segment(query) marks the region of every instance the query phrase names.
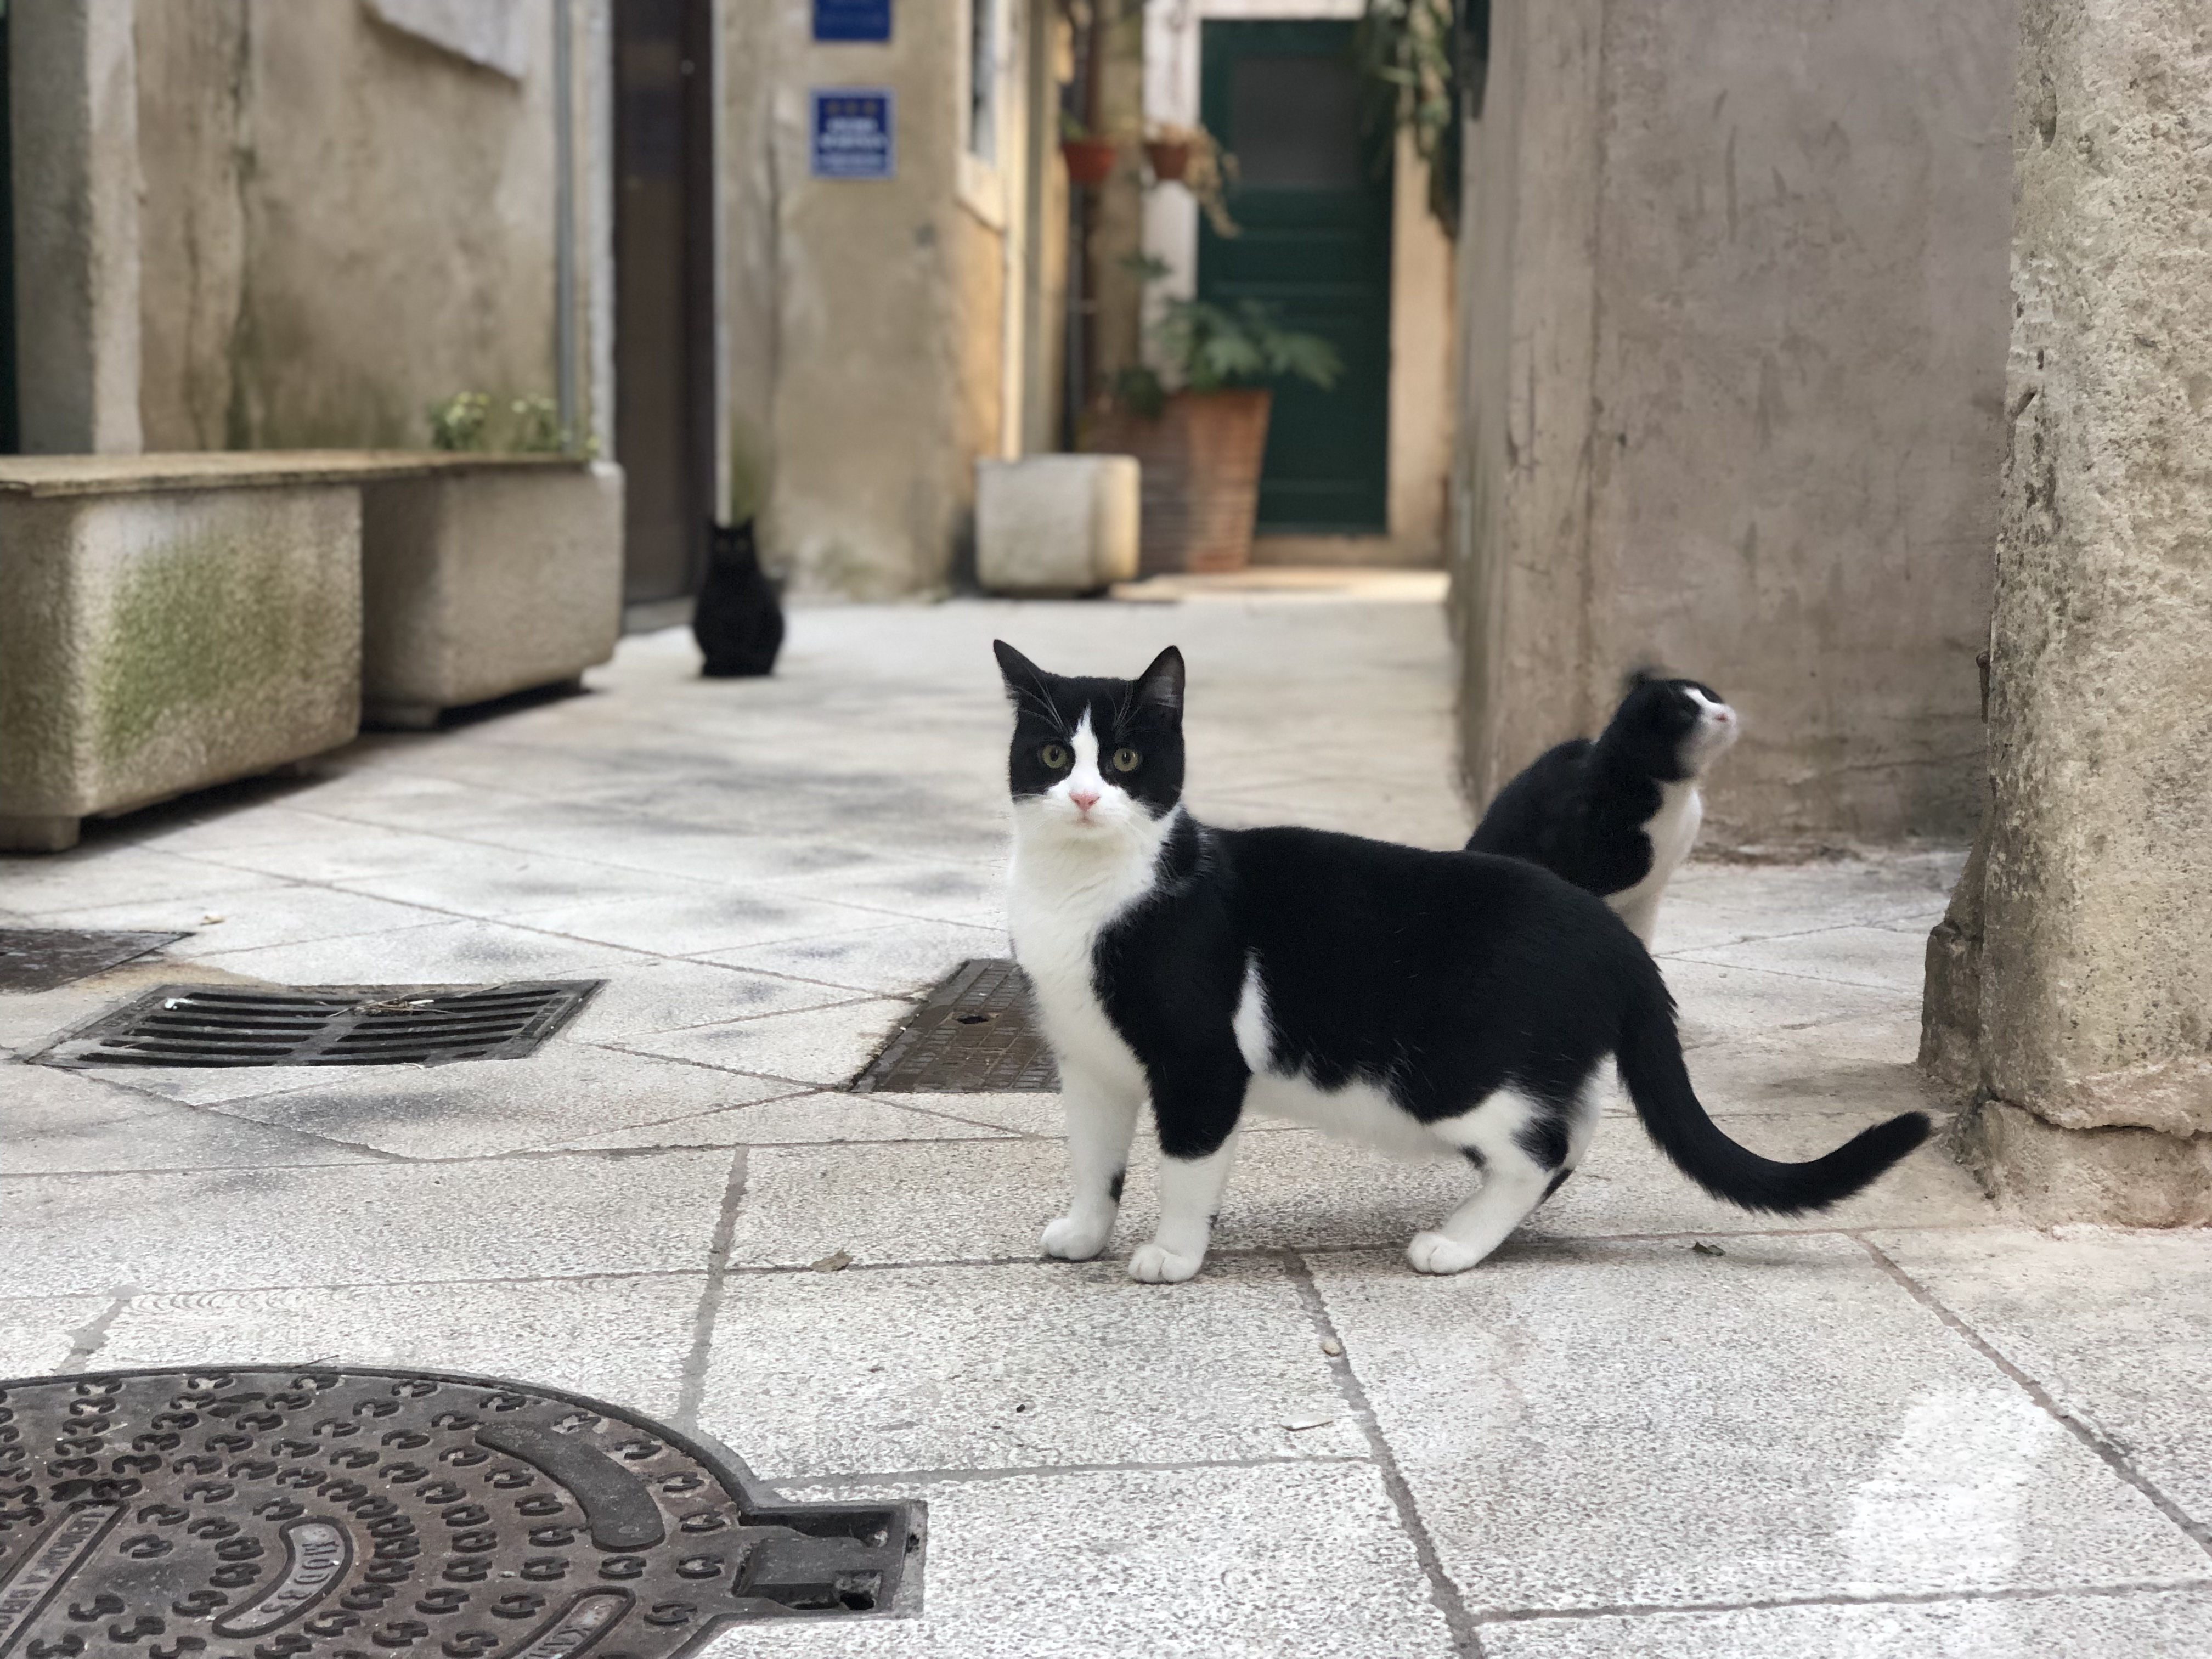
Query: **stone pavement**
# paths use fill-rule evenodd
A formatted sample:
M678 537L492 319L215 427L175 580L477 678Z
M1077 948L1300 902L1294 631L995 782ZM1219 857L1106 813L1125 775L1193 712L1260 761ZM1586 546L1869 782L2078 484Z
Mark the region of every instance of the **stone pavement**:
M1448 1281L1415 1277L1401 1249L1456 1199L1461 1171L1387 1164L1289 1128L1250 1134L1205 1275L1180 1288L1131 1285L1118 1261L1043 1263L1034 1240L1062 1192L1054 1101L1041 1097L852 1097L839 1091L920 989L965 956L998 954L1004 715L987 641L1001 633L1051 667L1128 673L1171 640L1190 658L1194 805L1223 822L1305 821L1449 847L1467 823L1449 787L1449 661L1436 606L1406 584L1135 604L803 610L775 681L703 683L682 634L633 638L583 696L513 708L440 734L370 737L309 769L97 826L72 854L0 862L0 923L192 931L164 957L45 994L0 996L0 1043L19 1055L129 993L166 980L422 983L589 975L611 982L578 1021L532 1059L421 1069L63 1072L0 1062L0 1376L146 1364L317 1361L489 1371L603 1396L719 1436L793 1495L916 1494L931 1506L923 1618L725 1633L719 1656L2205 1656L2212 1646L2212 1236L2031 1231L2002 1224L1936 1148L1832 1217L1777 1224L1707 1201L1618 1115L1577 1175L1490 1264ZM1705 1101L1749 1145L1802 1157L1911 1103L1920 956L1957 860L1929 851L1791 867L1697 865L1678 882L1660 936ZM1151 1177L1138 1169L1115 1251L1144 1237Z

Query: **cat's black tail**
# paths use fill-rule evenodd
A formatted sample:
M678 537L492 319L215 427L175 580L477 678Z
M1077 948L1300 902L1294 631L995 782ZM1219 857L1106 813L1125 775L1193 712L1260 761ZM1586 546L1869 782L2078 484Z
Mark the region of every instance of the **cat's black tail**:
M1820 1210L1863 1188L1923 1143L1931 1130L1924 1113L1909 1112L1863 1131L1831 1152L1804 1164L1772 1161L1737 1144L1711 1118L1693 1091L1679 1042L1672 1000L1655 967L1637 985L1617 1054L1617 1064L1636 1110L1654 1141L1680 1170L1710 1194L1753 1211L1790 1215Z

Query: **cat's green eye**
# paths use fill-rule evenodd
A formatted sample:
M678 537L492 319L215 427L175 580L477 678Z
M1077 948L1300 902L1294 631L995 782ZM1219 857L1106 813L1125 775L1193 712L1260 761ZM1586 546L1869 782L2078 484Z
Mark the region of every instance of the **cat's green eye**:
M1138 751L1132 748L1123 747L1115 750L1112 757L1112 763L1116 770L1124 773L1133 772L1140 764L1141 757Z
M1039 758L1045 766L1053 770L1065 769L1070 765L1072 757L1068 750L1060 744L1048 744L1039 751Z

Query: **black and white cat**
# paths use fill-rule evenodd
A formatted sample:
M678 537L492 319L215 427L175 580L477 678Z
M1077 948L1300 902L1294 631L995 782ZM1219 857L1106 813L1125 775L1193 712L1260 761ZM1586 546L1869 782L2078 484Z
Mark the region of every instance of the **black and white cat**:
M760 564L752 519L736 526L712 525L708 568L694 607L693 632L703 654L702 675L711 678L765 676L771 673L784 636L785 620L777 589Z
M1467 850L1515 857L1541 866L1606 901L1649 949L1663 890L1693 845L1703 818L1701 783L1706 770L1735 743L1741 726L1735 711L1704 684L1638 671L1631 677L1625 698L1598 739L1574 738L1547 751L1498 791L1467 845Z
M1647 1131L1678 1166L1708 1191L1748 1208L1790 1214L1821 1208L1862 1188L1923 1141L1929 1125L1917 1112L1892 1119L1808 1164L1775 1163L1735 1144L1703 1110L1686 1073L1669 994L1647 952L1606 905L1547 871L1514 859L1416 849L1298 827L1226 831L1201 825L1182 809L1184 665L1171 647L1133 681L1051 675L1001 641L994 645L1017 716L1008 763L1014 825L1009 927L1061 1072L1073 1185L1073 1203L1042 1235L1046 1255L1085 1261L1109 1242L1140 1108L1151 1099L1161 1150L1158 1231L1131 1257L1129 1276L1152 1283L1188 1280L1202 1264L1244 1110L1280 1116L1407 1157L1465 1158L1480 1179L1474 1195L1407 1251L1417 1270L1455 1273L1481 1261L1575 1167L1597 1127L1601 1062L1613 1057Z

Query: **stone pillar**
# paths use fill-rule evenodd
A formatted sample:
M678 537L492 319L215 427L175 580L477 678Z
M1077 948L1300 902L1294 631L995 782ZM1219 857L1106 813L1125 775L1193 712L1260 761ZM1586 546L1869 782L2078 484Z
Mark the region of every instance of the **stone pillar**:
M9 18L9 87L18 346L18 395L21 448L30 453L137 453L143 447L140 412L140 284L137 96L132 6L112 0L42 0L15 7Z
M1930 948L1929 1058L1972 1044L1979 1076L1960 1145L1995 1194L2032 1218L2170 1225L2212 1222L2212 68L2200 0L2027 0L2015 112L2014 300L1989 707L1991 797L1978 895L1965 894ZM1957 1007L1971 990L1976 1018Z

